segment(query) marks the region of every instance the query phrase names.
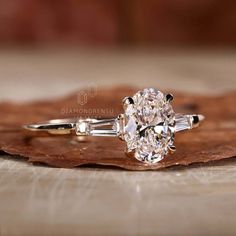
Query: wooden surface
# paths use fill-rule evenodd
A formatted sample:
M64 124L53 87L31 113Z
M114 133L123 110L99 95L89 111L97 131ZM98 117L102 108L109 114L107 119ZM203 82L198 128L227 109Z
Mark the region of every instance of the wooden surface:
M214 163L182 168L173 168L160 171L132 172L118 169L100 168L57 169L44 166L34 166L28 163L23 159L15 158L2 154L0 160L0 235L176 235L235 235L236 231L236 164L235 159ZM188 92L213 94L236 89L236 55L231 52L188 52L184 53L156 52L111 52L75 50L69 52L63 51L21 50L9 51L5 50L0 52L0 72L1 78L0 99L24 100L34 98L53 97L64 94L79 87L92 84L97 86L123 83L144 86L153 86L166 89L188 90Z

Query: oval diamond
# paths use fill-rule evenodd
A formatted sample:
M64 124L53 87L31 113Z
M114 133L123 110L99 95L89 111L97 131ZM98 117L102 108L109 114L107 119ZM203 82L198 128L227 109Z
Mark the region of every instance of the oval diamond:
M168 152L168 147L173 145L174 137L174 118L175 114L170 103L166 99L165 95L161 92L153 88L149 88L138 92L132 97L133 102L125 106L125 117L126 119L124 131L124 138L127 144L128 152L134 152L135 158L141 161L148 163L155 163L163 159L163 158Z

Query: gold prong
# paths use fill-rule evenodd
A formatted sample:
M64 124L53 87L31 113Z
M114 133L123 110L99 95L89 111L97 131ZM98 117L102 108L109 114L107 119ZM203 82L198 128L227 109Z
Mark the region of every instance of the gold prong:
M204 116L199 114L200 115L192 115L192 127L195 128L199 126L199 124L206 118Z
M135 154L135 150L128 150L128 148L126 148L125 152L128 157L130 158L134 158Z
M168 148L171 154L172 154L176 151L176 147L173 145L169 146L168 147Z
M134 102L132 98L133 97L125 97L123 100L123 107L125 108L129 105L134 104Z
M173 99L174 98L172 94L167 94L166 97L166 101L171 102Z

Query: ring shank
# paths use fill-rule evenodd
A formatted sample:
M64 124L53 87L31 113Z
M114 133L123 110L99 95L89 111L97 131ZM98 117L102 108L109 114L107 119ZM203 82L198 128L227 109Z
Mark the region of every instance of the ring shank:
M47 121L44 123L34 124L24 125L23 128L29 131L43 132L47 132L51 134L75 134L79 136L117 136L117 132L113 127L115 124L116 119L54 119L56 120L51 120ZM106 126L107 128L105 129L101 129L101 128Z
M112 137L119 136L121 132L120 121L118 118L111 118L107 119L60 119L50 120L44 123L38 124L34 124L24 125L23 128L29 131L44 132L51 134L59 134L57 135L66 134L74 134L80 136L103 136ZM203 115L188 115L176 114L175 119L175 132L191 129L199 126L200 122L205 119Z

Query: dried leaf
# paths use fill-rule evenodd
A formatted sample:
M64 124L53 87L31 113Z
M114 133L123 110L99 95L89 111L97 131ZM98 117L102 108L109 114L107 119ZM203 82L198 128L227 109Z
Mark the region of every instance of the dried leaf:
M177 147L176 154L166 156L162 161L154 165L146 165L132 158L127 157L124 152L125 147L125 143L116 138L104 137L90 137L83 141L78 141L77 137L67 136L32 136L24 132L21 128L21 124L39 122L49 119L75 117L114 117L123 112L121 104L122 98L128 95L132 95L139 89L127 88L121 88L99 90L95 93L90 91L80 91L62 99L21 104L6 102L0 104L0 150L10 154L26 157L32 162L36 162L45 163L51 166L60 167L74 167L86 164L94 164L116 166L132 170L137 170L158 169L175 165L188 165L194 163L208 162L232 157L236 157L236 108L235 104L236 98L236 92L216 97L196 96L180 93L175 94L174 107L177 112L188 113L192 114L199 113L206 115L206 121L197 129L176 134L175 142ZM85 98L80 96L86 94Z

